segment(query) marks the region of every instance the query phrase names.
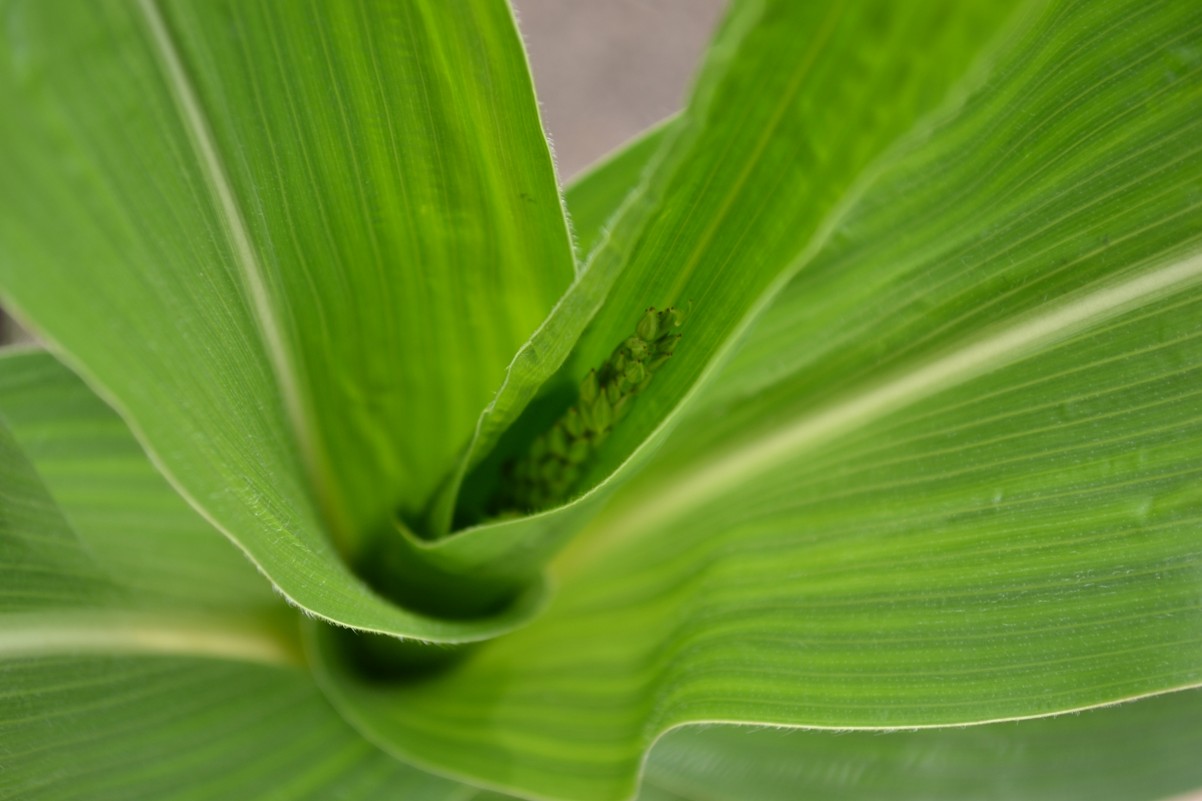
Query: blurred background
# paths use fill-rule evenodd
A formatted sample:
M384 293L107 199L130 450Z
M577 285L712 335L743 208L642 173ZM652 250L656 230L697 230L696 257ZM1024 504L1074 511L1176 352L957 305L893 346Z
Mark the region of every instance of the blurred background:
M513 0L528 51L545 124L554 145L562 180L569 181L573 175L626 140L678 109L725 3L721 0Z
M679 108L712 30L717 23L726 0L513 0L532 66L544 123L554 144L561 179L566 182L591 163ZM0 344L29 339L0 309Z

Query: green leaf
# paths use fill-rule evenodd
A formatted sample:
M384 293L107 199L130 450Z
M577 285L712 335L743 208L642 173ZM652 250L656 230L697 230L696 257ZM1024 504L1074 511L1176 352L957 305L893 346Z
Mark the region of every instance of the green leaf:
M1183 794L1202 785L1202 766L1196 756L1202 749L1202 692L1195 690L1066 716L976 727L889 733L795 731L722 727L680 729L666 735L651 752L644 779L679 792L681 798L709 801L792 801L801 798L847 801L888 798L894 801L961 801L1008 798L1042 801L1089 798L1098 801L1149 801Z
M424 799L460 799L465 789L398 764L364 741L331 710L302 664L295 636L296 617L234 548L184 504L146 461L122 424L85 386L45 354L33 351L0 355L0 593L0 738L5 744L0 796L29 799L132 799L272 798L277 799L374 799L405 792ZM18 442L37 458L37 473Z
M617 488L636 474L669 431L680 409L722 360L754 316L800 265L802 256L826 235L830 219L870 166L902 132L946 99L971 63L1016 13L1011 8L936 3L850 5L778 3L736 3L718 35L687 108L666 131L637 147L630 166L646 158L648 165L594 246L584 271L515 359L504 382L483 415L460 475L482 459L548 382L576 384L630 334L648 306L697 306L683 329L683 343L593 460L571 504L522 520L487 521L432 544L414 546L428 558L499 587L522 587ZM455 484L438 499L429 529L448 530ZM859 125L855 147L844 148L848 125ZM597 217L586 217L585 232L593 232ZM595 180L608 181L606 169Z
M1075 710L1202 684L1202 553L1195 535L1202 512L1202 423L1197 402L1202 366L1202 191L1199 11L1183 4L1063 2L1024 19L971 73L963 96L912 127L824 213L829 236L637 482L626 487L554 565L560 592L545 615L525 629L475 648L452 669L416 684L364 683L329 631L312 625L326 689L352 723L400 755L527 793L589 800L630 796L645 750L668 728L698 721L882 730L999 721ZM789 199L765 177L750 186L779 205ZM709 322L699 304L692 324L704 350ZM854 153L858 140L848 125L838 146ZM748 118L733 100L723 106L727 120Z
M0 734L5 744L5 770L0 775L0 795L32 801L57 801L61 799L197 801L220 798L284 801L376 801L399 798L462 801L470 789L411 769L387 757L357 735L330 709L303 670L242 663L233 660L98 654L90 657L45 655L14 660L5 653L0 664L5 689L0 696Z
M155 598L167 604L232 611L277 606L278 598L255 568L178 496L148 460L124 423L72 374L43 351L33 349L0 351L0 412L25 454L36 463L37 474L72 531L86 532L87 573L101 572L128 588L136 588L141 598ZM62 588L61 576L51 576L50 582Z
M459 640L495 634L529 611L477 625L445 623L392 607L351 575L330 540L347 556L390 529L393 513L418 510L453 465L509 362L572 278L574 260L511 11L502 2L463 3L452 13L441 3L306 5L259 2L7 2L2 10L10 55L0 73L0 170L21 194L6 194L0 220L0 279L5 299L120 411L180 492L240 545L294 603L337 623L427 639Z

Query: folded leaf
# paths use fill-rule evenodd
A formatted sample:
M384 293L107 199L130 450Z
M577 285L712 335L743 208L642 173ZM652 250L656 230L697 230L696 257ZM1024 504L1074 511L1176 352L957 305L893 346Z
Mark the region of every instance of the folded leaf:
M1202 786L1202 766L1196 756L1202 749L1202 691L1194 690L1066 716L975 727L890 733L796 731L724 727L686 728L666 734L651 752L645 780L679 791L681 798L702 798L708 801L793 801L800 798L851 801L888 798L894 801L972 801L976 799L1142 801L1178 796Z
M180 498L151 464L123 422L73 374L42 350L0 350L0 417L7 423L23 452L33 463L53 503L73 532L83 532L87 539L78 545L91 573L102 572L108 584L137 589L139 598L192 609L205 608L228 612L279 607L280 601L266 580L238 550ZM62 588L60 576L51 581ZM83 599L94 606L96 597Z
M563 381L573 387L629 336L648 306L691 308L679 347L589 464L570 504L522 520L486 521L423 548L430 558L501 585L520 586L594 514L610 493L638 471L669 431L681 409L726 356L743 330L821 241L871 165L901 136L942 103L956 103L965 69L990 48L998 32L1027 19L1010 7L938 3L845 5L840 4L736 3L717 37L688 106L663 134L655 154L650 139L627 158L647 165L593 249L583 273L517 357L482 419L462 471L480 461L548 382ZM429 528L445 532L451 523L452 485L439 499Z
M397 610L370 592L341 565L331 537L346 557L374 536L389 536L393 513L418 510L454 463L510 360L573 277L573 260L550 161L510 11L504 3L376 3L314 7L264 2L54 2L5 0L2 9L11 55L0 70L0 171L21 193L5 193L0 218L0 288L4 298L116 407L179 490L243 548L293 602L341 624L428 639L462 639L494 633L509 622L474 633Z
M1197 141L1202 61L1189 43L1202 23L1196 9L1179 4L1063 2L1013 30L993 57L979 63L967 96L897 143L847 200L845 214L827 219L833 234L733 362L637 482L626 486L554 565L561 591L545 616L526 628L475 649L449 671L410 685L367 684L326 631L316 631L326 690L354 724L402 755L529 793L589 799L630 797L644 753L666 729L696 721L883 730L986 722L1069 711L1202 684L1202 551L1195 535L1202 512L1202 425L1197 398L1202 379L1202 232L1198 211L1202 174Z
M234 548L184 504L146 461L119 420L75 378L43 353L31 352L0 356L0 578L0 739L4 744L0 796L44 800L86 797L90 799L375 799L401 793L425 799L461 799L465 788L395 763L359 737L327 706L302 664L295 637L296 617ZM17 445L19 438L37 458L38 473ZM70 513L70 525L55 501L61 500Z

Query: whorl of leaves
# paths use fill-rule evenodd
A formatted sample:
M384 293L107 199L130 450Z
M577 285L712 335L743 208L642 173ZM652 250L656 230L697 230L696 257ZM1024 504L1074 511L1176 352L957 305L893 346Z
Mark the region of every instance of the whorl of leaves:
M671 356L681 336L675 330L683 324L684 312L671 307L659 311L650 306L637 324L635 333L624 340L601 366L590 371L580 383L577 401L545 432L536 438L523 456L505 466L499 508L519 512L538 510L566 498L580 478L583 466L628 411L635 396L648 386L655 374Z

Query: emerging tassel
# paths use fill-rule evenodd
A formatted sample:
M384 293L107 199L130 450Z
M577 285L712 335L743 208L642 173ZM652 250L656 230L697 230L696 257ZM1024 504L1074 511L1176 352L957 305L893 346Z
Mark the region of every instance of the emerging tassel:
M599 368L589 371L580 384L577 402L560 417L551 428L534 441L525 455L505 466L499 509L521 513L538 510L566 498L581 476L584 464L608 436L613 427L628 413L633 398L650 383L655 373L671 356L681 336L674 331L683 324L684 312L670 307L659 312L651 306L637 323L635 334L625 339Z

